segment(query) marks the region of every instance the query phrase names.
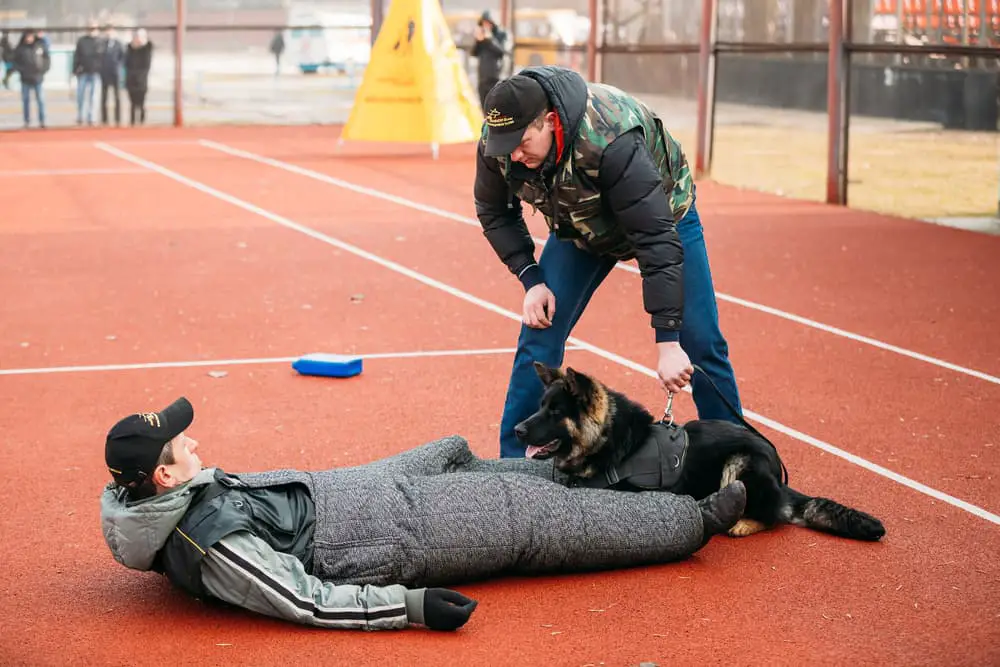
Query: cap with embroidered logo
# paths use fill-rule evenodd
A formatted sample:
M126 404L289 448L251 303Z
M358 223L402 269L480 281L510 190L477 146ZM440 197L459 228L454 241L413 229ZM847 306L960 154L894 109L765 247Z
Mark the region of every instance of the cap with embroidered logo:
M189 427L193 420L193 407L186 397L180 397L161 411L132 414L122 419L111 428L107 435L105 456L108 469L117 483L124 486L129 486L141 481L152 474L163 448L167 443Z
M522 75L514 75L496 84L487 95L484 101L485 117L487 132L484 154L491 157L506 156L511 154L521 142L525 130L535 119L549 108L549 100L541 85L533 78Z

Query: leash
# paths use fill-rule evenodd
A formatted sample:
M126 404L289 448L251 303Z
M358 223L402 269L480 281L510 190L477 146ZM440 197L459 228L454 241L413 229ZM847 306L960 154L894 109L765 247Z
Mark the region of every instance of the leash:
M775 445L746 420L742 415L729 401L706 371L696 364L693 364L694 369L702 374L729 410L741 423L745 427L770 445L774 451L782 472L782 483L787 486L788 484L788 471ZM668 396L667 405L661 420L669 426L673 426L674 422L672 411L674 392L668 392Z

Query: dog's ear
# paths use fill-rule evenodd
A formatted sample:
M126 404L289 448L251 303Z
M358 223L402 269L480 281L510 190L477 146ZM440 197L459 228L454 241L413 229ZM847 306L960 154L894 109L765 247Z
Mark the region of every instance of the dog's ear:
M535 370L542 382L544 386L548 387L551 384L556 380L562 378L563 374L561 370L557 368L552 368L538 361L534 361L533 364Z
M571 367L568 367L565 374L566 383L571 393L579 398L586 398L592 394L591 390L594 382L586 375L577 371Z

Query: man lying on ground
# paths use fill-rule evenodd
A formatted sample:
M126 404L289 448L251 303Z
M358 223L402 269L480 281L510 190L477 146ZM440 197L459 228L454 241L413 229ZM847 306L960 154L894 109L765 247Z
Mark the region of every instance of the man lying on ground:
M102 534L115 559L128 568L165 574L173 584L195 597L215 599L262 614L309 625L333 628L400 629L415 623L436 630L454 630L465 624L478 602L444 586L510 574L556 574L670 562L686 558L736 523L745 506L745 488L738 481L702 501L663 492L633 493L570 487L550 462L521 459L482 459L473 454L463 437L447 437L363 466L316 471L279 470L238 475L202 465L198 443L186 433L194 418L191 402L181 397L161 411L129 415L113 426L106 437L105 459L113 479L101 492Z

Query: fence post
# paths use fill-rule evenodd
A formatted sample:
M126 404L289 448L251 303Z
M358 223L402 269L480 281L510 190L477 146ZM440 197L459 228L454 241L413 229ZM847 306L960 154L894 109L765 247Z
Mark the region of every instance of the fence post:
M717 64L715 47L717 32L717 0L702 0L702 10L699 61L699 77L697 95L696 141L695 152L695 178L700 178L710 172L715 112L715 84Z
M517 18L518 4L517 0L509 0L509 22L508 31L510 48L509 53L510 62L509 75L516 74L516 62L515 62L517 50Z
M851 0L830 0L829 40L827 84L828 108L828 158L826 203L846 206L847 200L848 160L849 95L850 65L846 44L850 37L850 18L853 7Z
M601 78L597 69L597 41L599 17L598 6L598 0L588 0L588 11L590 22L587 44L587 78L591 81L596 82L600 82Z
M371 0L371 7L372 27L370 36L371 46L374 46L381 28L384 18L384 8L382 0Z
M174 45L175 58L174 65L174 127L183 127L183 69L184 39L186 16L185 0L176 0L176 21Z

